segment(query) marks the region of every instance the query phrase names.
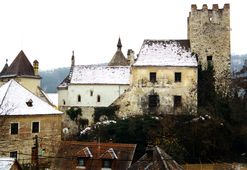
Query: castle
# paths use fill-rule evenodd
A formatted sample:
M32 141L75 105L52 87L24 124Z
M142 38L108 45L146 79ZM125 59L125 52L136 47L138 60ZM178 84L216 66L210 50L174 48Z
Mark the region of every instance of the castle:
M149 113L162 114L183 114L184 112L196 114L197 110L197 93L198 69L207 70L211 65L214 69L215 73L214 77L217 91L229 94L230 78L230 61L231 57L230 44L230 5L226 3L221 10L216 3L213 5L212 9L208 9L207 5L204 4L202 8L198 10L196 5L191 5L191 11L188 18L188 40L145 39L143 43L140 51L136 59L134 59L132 50L128 50L128 59L121 52L122 45L120 39L117 44L118 50L106 68L111 69L118 67L125 70L126 74L122 75L119 71L113 73L114 76L119 77L115 84L123 79L128 74L130 76L124 80L126 81L124 89L112 98L114 92L114 88L109 92L104 93L104 89L109 86L108 83L113 84L115 83L105 82L101 88L102 98L102 103L104 99L110 99L103 106L98 103L90 104L83 103L78 95L83 97L85 101L90 101L92 97L92 92L95 87L95 82L89 82L89 78L84 76L86 71L81 71L80 75L75 72L79 66L72 66L72 71L69 75L79 75L76 80L83 79L84 83L67 82L65 87L70 90L64 90L61 83L58 89L58 94L66 93L66 95L60 95L60 108L66 104L61 102L67 100L71 104L65 105L68 107L77 106L84 108L90 106L91 108L102 106L106 107L111 106L118 106L119 110L116 112L119 117L131 116L132 115ZM102 66L87 66L91 70L88 74L93 75L94 70L101 69ZM110 79L108 74L96 74L103 77L104 80ZM85 89L85 84L90 85L90 89ZM78 89L71 90L75 84ZM93 101L99 101L99 97Z

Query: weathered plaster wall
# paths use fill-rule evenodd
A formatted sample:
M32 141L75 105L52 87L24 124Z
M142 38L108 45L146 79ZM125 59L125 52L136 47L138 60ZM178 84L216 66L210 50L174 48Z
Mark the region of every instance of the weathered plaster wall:
M38 95L38 85L40 88L40 79L34 78L18 77L14 78L15 82L16 81L30 91L36 95ZM10 80L12 78L5 78L7 79L2 79L0 82L0 86L1 86Z
M180 111L187 109L192 114L196 113L197 101L197 67L145 67L132 67L132 80L131 84L130 89L126 92L118 99L112 104L121 106L117 114L120 117L124 117L132 115L138 115L146 113L163 114L176 114L183 113ZM158 107L150 109L149 106L149 95L152 95L156 93L159 97L159 102ZM182 102L183 106L178 110L174 110L173 103L174 105L174 96L182 96ZM153 83L149 81L149 72L156 72L157 82ZM181 82L175 82L174 78L175 72L181 72Z
M62 115L30 115L28 116L5 116L5 118L2 116L0 118L2 120L4 119L0 128L1 132L0 137L0 147L1 149L0 154L2 155L9 156L10 152L15 151L19 152L17 158L20 164L24 164L31 163L32 147L34 147L35 142L34 138L36 134L38 137L39 155L44 148L44 152L43 156L55 156L57 149L56 151L58 145L61 140L61 121ZM10 135L10 123L19 123L19 127L18 134L14 135ZM40 122L40 133L32 133L32 122ZM45 159L44 162L50 162L50 159ZM42 158L42 156L39 157Z

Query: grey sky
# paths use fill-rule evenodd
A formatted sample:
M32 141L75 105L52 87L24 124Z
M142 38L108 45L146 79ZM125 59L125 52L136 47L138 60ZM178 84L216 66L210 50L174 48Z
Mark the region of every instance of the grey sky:
M70 66L70 60L73 49L75 53L76 64L87 64L109 62L115 52L118 38L120 36L122 41L124 54L126 55L128 49L133 49L137 55L139 51L143 40L148 38L153 39L187 39L187 17L191 8L191 4L197 4L197 8L201 8L204 3L211 9L213 3L218 4L221 9L225 3L230 3L231 17L231 48L232 53L237 54L247 53L247 45L245 41L247 26L245 19L247 12L246 8L247 2L239 0L211 0L207 1L197 0L175 0L171 1L161 0L94 0L87 1L79 0L44 0L40 1L28 0L14 0L10 1L0 1L0 20L1 24L0 31L0 68L1 70L7 58L10 64L19 52L23 50L31 62L36 59L39 61L41 70L45 70L60 67L66 67Z

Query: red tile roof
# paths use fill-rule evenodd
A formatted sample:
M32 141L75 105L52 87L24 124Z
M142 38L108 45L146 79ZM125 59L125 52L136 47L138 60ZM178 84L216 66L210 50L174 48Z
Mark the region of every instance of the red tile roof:
M113 160L113 165L112 170L117 169L115 170L127 169L131 165L135 150L137 144L133 144L109 143L86 142L76 141L62 141L59 147L59 149L56 157L57 157L52 166L53 169L57 169L62 170L67 168L68 169L76 169L77 163L77 159L82 157L83 158L87 159L87 162L86 167L88 168L95 169L93 170L101 169L102 165L102 160L106 160L104 159L110 160L108 159ZM92 157L88 157L88 156L85 152L85 150L86 146L92 155Z

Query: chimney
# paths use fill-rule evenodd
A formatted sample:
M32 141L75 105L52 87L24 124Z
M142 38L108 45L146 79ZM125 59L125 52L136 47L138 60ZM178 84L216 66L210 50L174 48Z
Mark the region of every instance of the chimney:
M33 63L34 75L37 76L39 75L39 62L36 60L35 59Z
M74 51L72 51L71 63L71 67L72 67L76 64L75 63Z
M133 65L135 60L134 51L132 49L128 49L127 55L127 59L128 59L130 65Z

